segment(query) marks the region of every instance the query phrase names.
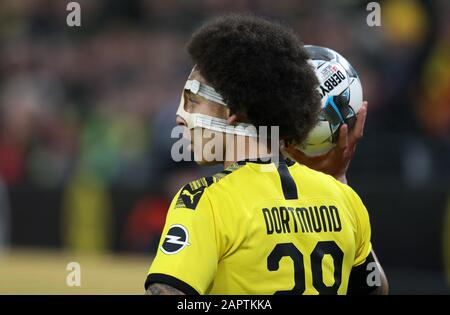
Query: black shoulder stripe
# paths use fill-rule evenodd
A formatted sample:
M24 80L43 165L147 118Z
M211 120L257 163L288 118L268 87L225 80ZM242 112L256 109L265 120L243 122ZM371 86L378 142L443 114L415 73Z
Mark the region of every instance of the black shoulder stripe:
M294 161L289 158L285 158L285 161L288 167L289 167L295 164L295 161Z
M185 185L181 191L178 198L176 203L175 208L187 208L193 210L195 210L201 198L206 187L209 187L214 181L212 177L206 177L198 180L193 181Z
M205 177L205 178L207 185L208 186L212 185L214 182L214 181L213 177Z
M298 196L297 187L293 178L289 171L288 167L285 161L280 161L277 168L281 181L282 188L284 196L286 200L298 199Z
M175 205L175 209L180 208L185 208L195 210L206 188L219 181L226 176L230 174L242 166L235 163L226 169L212 176L200 178L187 184L182 188L176 203Z

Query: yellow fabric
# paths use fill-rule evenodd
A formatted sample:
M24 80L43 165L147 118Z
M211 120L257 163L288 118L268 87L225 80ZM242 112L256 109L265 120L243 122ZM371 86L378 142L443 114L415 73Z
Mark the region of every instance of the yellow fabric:
M356 193L349 187L324 174L295 163L288 168L297 188L298 199L285 200L281 180L275 164L263 164L248 162L243 167L236 164L229 168L235 171L227 175L219 174L207 180L203 179L187 185L189 192L185 193L186 187L180 190L171 204L157 254L148 274L165 274L176 278L191 286L200 294L273 294L279 291L290 291L296 286L297 293L318 294L318 285L313 284L313 266L316 274L314 281L330 288L335 282L335 258L337 262L337 277L342 279L336 293L343 294L347 293L348 280L352 267L363 263L371 250L371 231L367 210ZM187 245L174 254L164 253L161 247L167 239L167 233L173 225L182 225L188 233ZM341 250L343 254L341 263L337 254L320 254L323 243L318 242L324 242ZM272 264L278 262L278 268L272 266L272 272L268 268L270 255L275 256L278 252L283 257L271 258ZM300 271L294 276L294 264ZM317 219L315 229L319 232L314 231L313 219ZM200 199L194 208L195 198ZM280 251L273 251L277 245ZM277 218L280 214L280 225Z

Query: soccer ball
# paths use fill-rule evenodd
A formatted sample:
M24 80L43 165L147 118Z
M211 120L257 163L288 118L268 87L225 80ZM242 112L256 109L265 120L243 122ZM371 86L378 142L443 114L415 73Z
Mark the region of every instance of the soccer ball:
M335 146L338 140L339 129L342 124L347 124L351 131L356 121L356 113L361 106L363 99L361 82L356 72L349 62L340 54L328 48L310 45L304 45L311 58L311 62L314 68L320 84L319 89L322 108L319 117L319 122L309 134L305 142L295 146L308 156L315 156L327 153Z

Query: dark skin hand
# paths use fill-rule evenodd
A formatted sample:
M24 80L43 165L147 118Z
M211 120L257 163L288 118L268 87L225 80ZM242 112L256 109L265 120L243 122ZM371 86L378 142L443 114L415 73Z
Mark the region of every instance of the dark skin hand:
M312 157L306 155L291 145L282 146L282 150L286 152L296 161L318 171L331 175L343 183L347 183L346 173L356 148L358 141L362 138L367 114L367 109L368 103L364 101L357 114L357 119L353 129L349 134L347 125L341 125L339 132L339 137L337 145L327 153L323 155Z

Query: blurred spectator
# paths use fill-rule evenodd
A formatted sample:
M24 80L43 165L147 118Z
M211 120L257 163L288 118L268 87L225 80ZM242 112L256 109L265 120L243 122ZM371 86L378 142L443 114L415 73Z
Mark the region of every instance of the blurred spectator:
M66 248L73 251L95 253L103 253L112 249L112 237L111 232L112 224L111 201L108 193L104 184L95 177L81 170L80 172L67 187L63 201L63 215L62 229L64 244Z
M448 285L450 288L450 193L449 191L448 197L445 214L443 222L443 228L442 226L443 234L443 256L446 279Z
M7 192L3 183L0 177L0 257L3 252L10 248L10 228L11 230L10 221L10 211L9 198Z

